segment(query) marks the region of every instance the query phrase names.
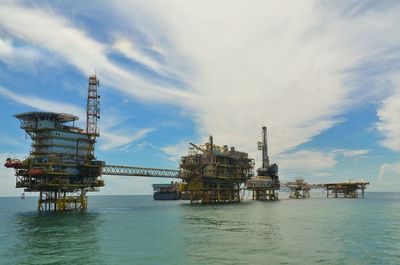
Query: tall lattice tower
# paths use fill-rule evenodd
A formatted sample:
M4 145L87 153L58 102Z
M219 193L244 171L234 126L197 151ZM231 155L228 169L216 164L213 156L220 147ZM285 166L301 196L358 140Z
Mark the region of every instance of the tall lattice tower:
M257 169L257 176L251 179L246 182L247 189L253 191L253 200L278 200L278 192L277 192L280 188L280 184L278 172L278 166L276 163L270 164L268 152L267 131L267 127L263 125L262 130L262 141L258 143L258 150L262 151L262 167Z
M258 150L262 151L262 168L268 168L270 165L269 157L268 152L267 133L267 128L268 127L264 126L262 128L262 142L258 142Z
M86 131L89 138L89 153L94 159L94 145L96 141L96 137L99 137L99 132L97 122L100 118L100 114L99 101L100 97L98 93L99 81L96 75L89 76L88 94L87 101L87 108Z

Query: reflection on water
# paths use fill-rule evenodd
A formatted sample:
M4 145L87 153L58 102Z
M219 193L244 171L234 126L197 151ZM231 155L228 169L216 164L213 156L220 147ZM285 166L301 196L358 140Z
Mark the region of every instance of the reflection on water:
M50 212L44 213L30 212L28 213L19 213L15 215L14 222L15 236L17 237L13 249L18 251L19 255L14 255L17 253L9 253L7 260L12 264L101 264L101 260L98 259L100 250L97 243L96 230L99 225L98 213L82 212Z

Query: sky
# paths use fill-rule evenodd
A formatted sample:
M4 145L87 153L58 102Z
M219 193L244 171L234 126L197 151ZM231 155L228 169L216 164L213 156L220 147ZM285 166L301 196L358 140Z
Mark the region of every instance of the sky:
M0 2L0 161L10 157L24 158L29 154L31 140L20 128L14 114L29 111L48 111L70 113L80 117L79 126L84 127L88 75L96 73L100 81L101 107L100 132L95 155L106 164L178 169L180 156L186 155L189 142L204 143L211 134L216 144L232 146L248 153L256 162L256 168L260 166L261 153L257 149L263 124L268 127L270 160L278 164L281 181L289 181L302 176L309 184L362 179L370 182L369 191L400 191L400 61L400 1L257 1L222 0L184 1L173 0L167 1L140 0L128 1L81 1L79 5L72 1L4 1ZM169 183L168 179L104 176L106 186L98 194L152 194L151 183ZM15 188L15 179L12 170L0 166L0 196L18 196L22 191Z

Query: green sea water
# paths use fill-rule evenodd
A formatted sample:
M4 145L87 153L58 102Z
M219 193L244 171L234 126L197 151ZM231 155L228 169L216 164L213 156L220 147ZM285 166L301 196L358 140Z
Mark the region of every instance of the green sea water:
M174 264L354 264L400 264L400 193L367 193L366 199L329 199L316 197L305 200L291 200L283 199L277 202L245 201L241 204L223 205L192 205L179 201L153 201L151 196L89 196L89 210L85 212L47 213L36 212L36 198L0 198L0 264Z

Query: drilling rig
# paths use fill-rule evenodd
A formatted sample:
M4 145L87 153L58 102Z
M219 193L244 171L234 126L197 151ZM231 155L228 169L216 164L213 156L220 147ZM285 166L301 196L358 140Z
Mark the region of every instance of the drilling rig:
M278 172L278 166L276 163L270 164L268 152L267 131L267 127L263 125L262 130L262 141L257 143L259 149L262 153L262 167L258 168L257 172L257 176L248 180L246 184L248 190L252 190L253 194L253 200L278 200L278 191L280 188L280 184Z

